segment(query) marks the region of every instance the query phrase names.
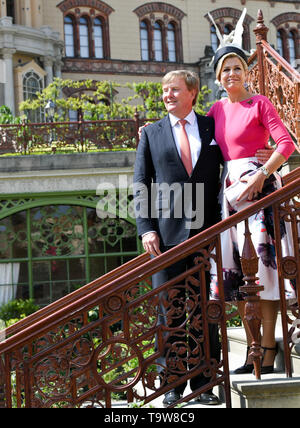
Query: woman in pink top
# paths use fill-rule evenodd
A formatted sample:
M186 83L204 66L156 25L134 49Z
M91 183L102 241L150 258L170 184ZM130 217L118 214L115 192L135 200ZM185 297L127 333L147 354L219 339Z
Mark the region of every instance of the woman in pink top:
M222 99L214 104L208 114L215 119L215 138L222 151L224 159L223 188L220 194L223 219L282 186L280 177L276 171L289 157L295 149L293 141L279 117L274 107L265 96L251 94L245 87L247 76L247 59L243 51L235 47L226 47L217 51L215 58L216 77L227 92L228 98ZM258 273L259 281L264 287L264 291L260 292L263 320L263 327L262 346L264 353L262 364L262 374L273 372L276 353L275 328L280 298L274 242L273 219L272 208L260 211L248 219L253 242L259 257L259 269ZM244 239L244 221L222 235L224 284L225 294L228 301L236 300L243 319L244 307L243 297L239 291L239 286L243 285L240 260ZM276 143L276 149L264 165L260 164L256 156L257 151L266 148L270 135ZM236 201L229 204L225 189L239 180L245 182L244 190L239 190ZM212 268L212 298L218 298L218 287L215 266ZM253 365L249 356L248 347L246 363L235 373L250 373L253 369ZM283 256L288 255L289 249L287 244L286 225L282 223ZM295 298L295 289L290 281L286 281L286 295L289 300ZM249 331L246 324L245 327L249 346L251 342ZM242 176L252 171L250 175Z

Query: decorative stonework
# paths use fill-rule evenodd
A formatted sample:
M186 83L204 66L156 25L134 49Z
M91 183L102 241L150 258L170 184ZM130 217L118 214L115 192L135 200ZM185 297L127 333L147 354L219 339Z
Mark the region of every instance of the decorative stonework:
M161 2L153 2L151 3L142 5L135 9L134 11L137 15L140 18L148 14L158 13L162 13L166 14L171 15L177 19L182 20L186 14L182 11L173 5Z
M63 72L68 73L92 73L115 74L140 75L151 76L161 76L170 71L178 69L178 63L154 62L131 61L115 60L101 60L73 59L65 58L64 63ZM197 72L199 72L198 66L193 64L180 64L183 68L187 68Z
M224 33L225 27L228 23L231 28L234 28L238 21L241 15L241 10L229 7L225 7L223 8L219 8L214 10L210 12L219 27L220 31ZM250 15L246 14L244 21L243 47L249 52L251 48L250 33L250 25L254 20ZM207 13L205 17L208 21L211 26L211 22Z
M300 23L300 13L296 13L284 13L277 16L270 21L275 25L276 28L283 24L287 23L288 22L293 22Z
M114 11L115 10L102 1L96 0L65 0L60 3L56 6L63 12L65 12L73 8L78 7L91 7L96 9L102 12L106 15L108 15Z
M225 8L220 8L210 12L215 21L216 20L223 18L229 18L229 17L234 19L237 20L240 18L241 14L241 10L229 7L223 7ZM249 14L246 14L244 22L244 24L249 26L254 20ZM209 20L208 13L204 16Z

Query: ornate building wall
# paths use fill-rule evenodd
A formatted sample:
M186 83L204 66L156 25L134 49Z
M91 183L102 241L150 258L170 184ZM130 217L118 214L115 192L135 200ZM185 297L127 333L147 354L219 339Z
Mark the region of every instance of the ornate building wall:
M268 40L274 46L296 67L299 62L300 5L298 0L260 0L231 0L226 2L226 8L222 0L197 1L193 0L150 1L130 0L65 0L61 1L53 0L2 0L0 10L0 57L3 61L7 81L2 89L4 101L14 111L18 112L18 103L24 99L19 87L15 94L11 89L13 78L23 65L33 60L45 71L45 85L49 84L55 76L77 80L86 78L125 81L159 80L164 73L172 69L188 67L199 72L203 83L215 90L212 97L216 96L213 75L209 63L215 41L207 15L209 10L222 31L230 31L239 17L243 7L247 7L244 46L249 50L255 48L254 28L258 9L262 9L266 24L269 28Z

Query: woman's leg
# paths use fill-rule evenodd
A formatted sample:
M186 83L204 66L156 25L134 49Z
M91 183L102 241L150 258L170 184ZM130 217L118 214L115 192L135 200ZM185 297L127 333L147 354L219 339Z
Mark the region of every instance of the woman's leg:
M279 307L279 301L275 301L261 300L261 306L263 321L262 319L263 330L262 341L261 346L267 348L276 348L275 330L277 318ZM267 350L266 349L262 366L272 366L274 363L276 352L275 350Z
M275 330L277 318L279 307L279 301L273 301L261 300L262 323L263 329L263 333L261 343L262 347L271 348L276 348ZM251 347L251 334L247 322L244 321L245 301L240 301L242 302L238 302L238 309L243 322L246 334L247 340L247 345ZM267 350L264 357L263 366L269 366L273 365L276 354L275 350L273 351L269 351ZM251 360L248 356L247 364L251 364Z

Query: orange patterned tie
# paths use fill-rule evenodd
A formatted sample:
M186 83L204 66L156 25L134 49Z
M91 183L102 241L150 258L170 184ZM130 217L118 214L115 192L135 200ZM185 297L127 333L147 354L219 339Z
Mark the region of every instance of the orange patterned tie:
M191 176L193 169L191 154L190 145L186 131L185 126L187 122L187 121L183 119L178 121L180 125L179 141L181 153L181 158L184 165L189 176Z

